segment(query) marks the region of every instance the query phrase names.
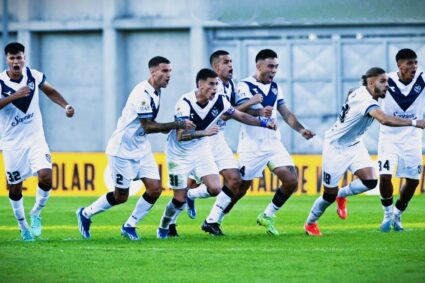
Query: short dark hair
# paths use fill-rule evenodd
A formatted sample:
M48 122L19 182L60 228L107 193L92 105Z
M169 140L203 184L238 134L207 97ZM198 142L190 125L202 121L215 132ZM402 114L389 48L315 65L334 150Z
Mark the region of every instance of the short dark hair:
M278 58L277 53L270 49L263 49L256 55L255 60L256 64L259 60L264 60L268 58Z
M196 78L196 86L198 86L198 82L201 80L207 80L209 78L217 78L218 76L216 72L212 70L207 68L203 68L197 73Z
M4 49L5 55L10 54L16 54L20 52L25 52L25 46L20 43L16 42L12 42L8 44L7 44Z
M400 60L404 60L415 59L417 58L417 54L411 49L405 48L398 51L395 58L397 63Z
M228 52L224 50L218 50L214 52L213 52L210 57L210 63L212 67L214 62L214 61L218 59L220 58L218 57L225 55L229 55L229 52Z
M167 58L160 56L156 56L152 58L151 58L148 63L148 67L150 68L159 66L162 63L166 64L170 64L170 62Z
M367 79L369 78L378 76L387 72L383 69L379 67L372 67L361 77L362 83L363 86L367 86Z

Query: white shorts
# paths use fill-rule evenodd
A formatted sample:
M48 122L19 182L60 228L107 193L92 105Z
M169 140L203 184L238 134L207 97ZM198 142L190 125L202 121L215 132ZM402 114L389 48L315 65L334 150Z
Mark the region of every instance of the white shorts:
M226 169L235 169L239 170L239 165L232 151L225 140L224 136L221 131L219 134L209 137L209 141L213 156L219 172ZM194 172L188 177L194 180L199 184L201 182L200 177L196 176Z
M169 186L173 189L183 189L187 188L187 180L190 174L194 175L198 178L213 174L219 174L218 169L213 157L211 150L206 150L202 152L202 155L193 153L188 155L184 156L175 155L167 151L166 153L167 157L167 167L169 175Z
M3 156L7 180L8 184L16 184L21 182L29 177L37 175L37 172L42 169L52 169L52 164L50 152L47 144L43 139L42 141L38 141L28 148L15 150L3 150Z
M119 157L113 156L108 155L108 161L110 169L112 179L116 188L125 189L129 189L131 180L137 180L142 178L146 178L158 180L160 179L158 166L153 155L150 151L143 159L138 160L124 159Z
M394 171L396 171L396 177L414 179L420 180L422 169L422 145L416 141L407 141L403 144L393 143L388 141L380 140L378 147L378 169L380 175L393 175Z
M243 152L239 153L239 160L241 176L242 180L252 180L252 179L261 177L263 176L262 172L267 165L271 172L276 168L286 166L294 166L293 160L286 149L281 143L277 143L276 146L268 151L248 152Z
M353 173L360 169L370 167L375 168L375 165L370 156L363 142L360 142L354 145L347 147L334 147L325 141L323 145L322 162L323 173L322 178L323 184L330 188L337 187L340 180L347 170L349 170Z

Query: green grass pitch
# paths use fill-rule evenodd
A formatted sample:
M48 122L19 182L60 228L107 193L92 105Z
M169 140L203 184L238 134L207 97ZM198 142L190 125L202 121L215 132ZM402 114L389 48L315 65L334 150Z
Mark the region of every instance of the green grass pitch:
M148 216L139 224L142 240L134 242L121 238L120 227L129 215L138 199L134 196L127 203L94 217L92 227L92 239L83 241L77 230L75 210L92 202L96 198L82 197L52 197L43 212L43 234L36 242L26 243L20 240L18 229L7 197L0 198L0 282L425 282L425 194L414 197L402 219L406 232L380 233L378 229L383 214L378 196L360 196L348 198L349 215L347 220L340 220L335 213L335 203L330 207L319 222L323 237L307 237L303 230L303 224L315 197L309 196L298 196L291 198L277 214L276 222L281 234L278 238L265 234L264 228L256 225L256 217L265 207L272 197L245 197L225 219L223 225L224 237L214 238L199 229L213 202L213 199L197 201L198 219L192 220L184 213L180 216L178 230L181 236L177 239L157 240L155 234L159 220L169 196L161 197ZM24 200L27 215L35 199L27 196Z

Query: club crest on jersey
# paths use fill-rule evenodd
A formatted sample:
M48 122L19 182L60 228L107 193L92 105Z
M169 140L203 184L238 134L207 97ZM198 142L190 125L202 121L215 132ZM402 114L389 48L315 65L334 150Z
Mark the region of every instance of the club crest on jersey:
M219 113L218 109L214 107L211 111L211 113L215 118Z
M35 87L34 82L30 81L32 82L30 82L26 85L32 90L34 90Z
M45 154L46 159L50 164L51 162L51 155L49 154Z
M414 85L414 91L419 94L421 92L422 88L420 85L416 85L415 87Z
M277 91L278 93L277 88L273 87L272 87L271 90L274 95L277 95Z

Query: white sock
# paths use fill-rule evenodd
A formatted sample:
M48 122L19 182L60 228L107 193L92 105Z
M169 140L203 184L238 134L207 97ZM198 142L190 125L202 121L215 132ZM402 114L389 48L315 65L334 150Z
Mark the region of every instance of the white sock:
M216 200L207 218L207 222L210 223L218 223L219 219L223 217L224 213L224 209L229 205L231 201L231 197L227 195L224 191L221 191L217 196Z
M169 225L171 224L175 224L178 216L179 216L184 209L185 208L185 204L180 207L176 207L172 200L170 200L167 204L162 217L160 223L159 227L163 229L169 229Z
M83 209L82 213L85 217L90 219L93 216L97 214L107 210L111 208L112 206L108 201L106 197L106 194L105 194L100 197L94 202L89 206Z
M399 210L395 205L394 207L394 217L396 217L400 218L403 212L404 211Z
M320 198L317 198L312 207L308 217L306 221L307 224L312 224L317 222L320 217L331 203L325 200L324 200L322 196L318 197Z
M171 224L176 224L177 219L182 212L186 207L186 205L185 203L182 207L178 208L176 208L176 211L173 218L170 223Z
M40 216L41 211L46 204L49 198L50 194L50 189L49 191L45 191L38 187L37 186L36 194L36 198L35 203L30 213L31 215Z
M211 196L208 191L206 186L203 184L202 184L197 187L193 189L189 189L187 193L187 197L188 197L191 199L202 198L206 198L211 197Z
M348 185L342 188L338 191L338 197L344 197L344 198L348 196L355 195L362 193L370 189L364 185L360 179L355 179Z
M153 206L155 204L152 204L146 201L143 196L141 196L138 201L135 208L130 216L125 223L124 226L136 227L136 226L147 214Z
M29 229L29 227L25 217L24 207L23 204L23 196L20 200L16 201L9 199L10 202L13 210L14 215L18 223L18 226L21 231Z
M275 215L275 213L281 208L279 207L278 207L271 201L268 205L264 211L264 215L267 217L271 217Z

